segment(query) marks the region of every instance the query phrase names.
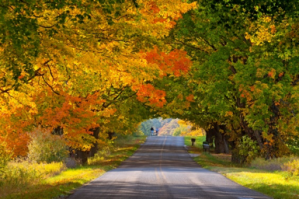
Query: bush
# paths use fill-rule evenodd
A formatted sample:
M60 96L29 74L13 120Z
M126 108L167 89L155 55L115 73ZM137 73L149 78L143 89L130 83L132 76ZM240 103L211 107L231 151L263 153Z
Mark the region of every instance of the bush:
M0 198L4 197L9 194L13 193L22 192L20 191L25 190L30 186L35 185L39 183L44 179L58 174L66 168L62 162L58 163L44 164L31 163L27 161L13 161L9 162L4 173L0 174L1 183L0 186Z
M278 170L287 170L287 167L284 168L286 169L282 169L285 164L289 162L291 162L297 159L297 158L293 156L288 156L290 157L283 157L272 159L266 160L263 158L256 158L256 159L252 161L251 166L256 168L259 169L267 170L271 171Z
M0 174L3 173L6 166L11 157L11 154L6 150L6 146L5 143L0 143Z
M88 158L88 165L96 165L100 162L102 162L105 158L109 156L114 149L115 151L115 147L112 146L112 145L109 145L101 147L97 153L92 157ZM122 138L121 143L124 141Z
M30 136L31 137L31 141L28 147L29 150L28 155L29 160L32 161L39 163L42 162L47 162L47 163L64 161L68 155L68 151L65 149L67 148L63 139L58 135L52 135L49 131L45 131L40 128L39 128L32 132Z
M299 176L299 159L295 159L293 160L288 162L283 165L282 168L283 171L288 171L290 174Z
M242 136L242 137L241 141L240 139L237 146L239 157L240 155L241 161L240 163L245 163L250 164L253 159L257 157L259 152L259 148L256 141L252 140L250 137L246 136Z

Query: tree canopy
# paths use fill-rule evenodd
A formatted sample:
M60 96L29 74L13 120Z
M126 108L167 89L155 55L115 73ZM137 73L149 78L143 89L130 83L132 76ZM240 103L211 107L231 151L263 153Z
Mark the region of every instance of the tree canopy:
M206 129L207 133L217 138L217 152L226 152L229 144L237 160L239 146L244 135L255 141L266 158L282 156L289 153L289 144L298 138L298 84L299 80L298 33L299 24L298 17L299 1L288 1L274 0L269 1L207 0L190 1L178 0L92 0L81 1L77 0L57 1L31 0L29 1L4 1L0 7L0 71L0 121L1 125L0 140L15 156L26 155L30 132L39 127L61 134L69 147L83 151L88 151L110 132L130 133L145 119L161 116L183 119Z

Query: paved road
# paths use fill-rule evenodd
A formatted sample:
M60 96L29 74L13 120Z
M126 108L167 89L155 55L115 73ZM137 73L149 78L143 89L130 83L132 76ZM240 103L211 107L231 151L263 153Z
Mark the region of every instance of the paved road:
M225 199L268 199L269 197L256 192L241 186L233 182L219 174L200 168L190 157L184 147L184 141L182 137L150 137L138 150L135 154L128 159L118 168L110 171L76 191L69 199L114 198L130 199L135 198L180 198L185 199L190 198Z

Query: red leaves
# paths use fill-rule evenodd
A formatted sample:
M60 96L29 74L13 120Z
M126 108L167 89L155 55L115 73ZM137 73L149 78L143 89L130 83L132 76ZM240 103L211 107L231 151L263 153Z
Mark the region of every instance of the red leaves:
M158 50L156 46L153 50L147 53L146 54L145 58L148 62L149 63L153 64L157 64L162 71L163 71L163 75L161 76L165 76L168 74L173 74L177 77L178 77L187 73L188 73L189 70L192 64L192 62L187 57L187 53L184 51L176 49L167 54L163 52L158 52Z
M159 52L157 47L146 53L144 57L149 64L157 64L161 71L161 77L168 75L173 75L177 77L184 75L188 73L192 64L192 63L188 57L186 52L181 50L176 49L168 53ZM137 99L142 102L146 102L149 101L151 105L154 105L158 107L162 107L166 102L165 97L166 95L165 91L155 89L153 85L149 84L143 84L145 85L136 86L132 88L135 91L137 91ZM189 95L186 99L190 102L194 101L194 95Z
M17 78L19 79L23 79L25 75L21 75Z
M168 21L166 20L168 19L161 18L158 18L154 19L153 23L155 24L160 22L161 23Z
M240 97L242 98L246 98L247 102L251 101L252 99L252 94L246 89L244 89L243 84L239 89L240 94L241 92ZM250 86L250 90L253 92L255 90L255 86Z
M194 102L194 96L195 95L191 94L185 98L187 99L186 100L190 102Z
M166 102L165 98L166 94L165 91L161 90L155 89L153 85L149 84L143 84L145 85L136 86L132 89L135 90L137 90L137 99L142 102L144 102L149 101L151 105L154 105L158 107L163 107L163 106Z
M268 75L269 77L274 79L276 74L276 70L272 68L270 72L268 72Z
M160 12L160 10L156 3L157 2L152 1L151 3L150 1L150 7L151 5L150 10L152 10L153 13L156 14Z
M274 75L273 72L269 72L268 75L269 77L273 78Z

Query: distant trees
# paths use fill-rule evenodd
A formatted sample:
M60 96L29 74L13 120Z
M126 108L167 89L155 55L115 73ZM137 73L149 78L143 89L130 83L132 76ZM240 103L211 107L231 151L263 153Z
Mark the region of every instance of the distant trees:
M143 122L139 125L139 129L146 135L151 135L150 131L151 127L154 127L155 131L157 129L159 129L159 135L172 135L174 131L179 125L177 122L179 120L170 118L165 119L161 118L153 118L155 119L150 119Z

